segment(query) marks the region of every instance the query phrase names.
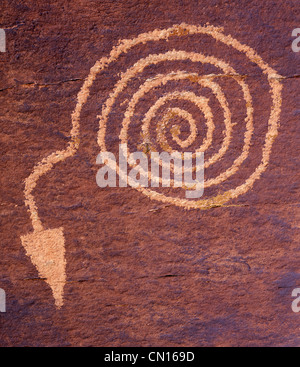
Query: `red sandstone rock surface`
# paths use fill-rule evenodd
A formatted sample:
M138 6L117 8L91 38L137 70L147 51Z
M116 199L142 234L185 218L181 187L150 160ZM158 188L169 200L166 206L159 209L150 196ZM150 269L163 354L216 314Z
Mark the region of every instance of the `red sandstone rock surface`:
M300 27L299 5L298 1L225 1L221 0L161 1L126 0L56 1L52 2L1 0L0 27L6 29L7 53L0 53L0 137L1 197L0 216L1 234L0 285L7 293L7 312L0 314L0 346L299 346L299 315L292 312L292 290L300 287L299 226L300 113L299 80L300 54L292 51L292 30ZM64 288L64 306L56 309L51 288L41 277L22 246L21 237L34 231L24 200L24 181L32 172L35 165L53 152L65 149L70 141L71 115L75 108L79 91L96 61L108 55L119 40L136 38L142 33L169 28L182 23L223 27L225 34L254 49L261 58L281 76L282 98L279 134L274 142L267 169L248 192L225 204L205 210L189 210L151 200L132 188L99 189L96 184L99 121L97 117L122 72L146 55L177 49L207 54L227 60L248 83L254 106L254 131L250 155L239 170L228 181L205 191L205 199L242 184L261 161L272 103L267 79L255 64L239 53L205 35L201 37L174 34L168 42L149 42L126 54L100 73L92 87L90 96L81 113L80 140L79 148L73 156L55 165L51 171L40 178L34 191L40 217L45 229L64 228L66 268L66 284ZM107 133L109 149L115 150L125 107L141 82L137 77L127 87L112 110ZM228 154L206 173L214 177L236 159L243 146L245 127L236 124ZM180 70L203 74L215 73L214 68L194 65L181 61L148 67L143 74L144 80L158 74ZM138 106L130 133L130 147L135 148L140 138L139 122L151 104L164 93L172 91L176 85L167 85L165 90L156 90ZM220 83L229 101L235 123L245 119L246 109L242 94L223 78ZM208 154L213 154L223 144L222 111L216 101L211 101L216 125L215 144ZM196 93L197 87L192 83L181 86ZM182 104L186 108L197 116L194 106ZM168 189L164 194L177 195ZM204 95L209 98L209 91L203 90Z

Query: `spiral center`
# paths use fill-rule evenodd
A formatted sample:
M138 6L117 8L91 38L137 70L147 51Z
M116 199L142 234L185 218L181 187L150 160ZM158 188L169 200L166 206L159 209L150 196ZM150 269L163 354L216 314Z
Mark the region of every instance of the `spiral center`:
M187 122L189 125L190 130L190 134L187 138L183 140L180 136L182 133L182 124L173 124L170 130L172 135L172 139L183 149L187 148L194 143L197 137L198 132L196 122L193 117L190 113L182 109L178 108L169 108L167 113L164 116L162 122L158 125L157 130L157 134L158 140L160 144L163 149L168 151L172 149L168 145L165 133L167 128L176 118L177 122L180 119L182 123Z

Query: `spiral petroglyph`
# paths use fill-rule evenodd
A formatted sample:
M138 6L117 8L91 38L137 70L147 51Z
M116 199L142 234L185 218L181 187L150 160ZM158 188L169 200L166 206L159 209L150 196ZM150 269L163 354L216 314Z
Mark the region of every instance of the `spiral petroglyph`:
M205 188L222 183L238 172L239 168L248 157L254 130L253 104L249 88L242 75L238 74L233 67L223 60L216 57L204 55L203 53L189 52L181 50L174 50L159 54L152 54L142 58L124 72L105 103L99 116L100 126L98 137L98 143L102 152L107 150L105 142L108 117L112 111L117 98L123 91L131 80L136 77L147 67L168 61L188 61L194 63L210 64L219 69L220 74L203 75L179 70L166 74L159 74L145 81L134 94L130 100L122 122L121 130L119 135L120 143L127 144L129 137L128 130L135 113L136 106L150 91L171 81L187 80L192 84L196 83L205 88L209 88L215 96L223 110L225 130L223 142L218 152L205 161L205 168L209 167L220 160L229 149L232 138L232 132L234 128L231 117L231 113L225 94L217 80L223 77L231 78L238 84L242 91L246 109L244 144L240 155L236 158L231 166L222 172L217 177L205 180ZM104 58L95 65L90 74L90 80L104 68L117 59L122 53L126 53L132 48L142 43L164 40L168 40L171 37L178 37L190 35L208 35L244 54L249 60L260 68L268 80L272 104L265 142L262 148L262 161L243 184L210 198L192 201L166 195L146 188L137 189L152 199L179 206L189 209L205 209L223 204L247 192L266 169L269 161L272 145L278 133L279 120L281 107L281 89L280 76L260 58L253 49L224 34L222 29L210 26L201 27L182 24L166 30L145 33L132 40L122 40L118 46L113 49L109 58ZM167 140L164 131L174 116L179 116L183 120L187 121L190 127L190 136L183 141L179 138L180 132L180 126L172 126L172 138L180 148L187 149L194 143L197 137L197 126L194 118L189 112L179 108L169 108L156 128L157 133L156 142L158 146L154 146L150 138L149 127L157 112L168 100L186 100L194 104L204 116L207 127L207 136L196 152L205 152L212 143L215 126L213 114L207 99L190 91L175 91L158 98L149 109L141 123L143 142L140 146L147 146L150 150L174 152ZM82 92L88 95L88 87Z
M129 64L118 74L119 78L110 89L110 93L99 107L95 120L99 121L98 143L101 152L108 152L107 137L113 133L109 140L128 146L133 139L135 146L146 153L153 152L183 153L184 150L195 154L200 152L205 154L211 149L212 153L205 156L205 166L206 171L220 162L222 167L216 175L205 180L204 188L217 188L236 175L249 157L256 126L253 96L243 74L238 72L229 61L230 52L223 58L220 53L207 52L205 47L197 51L178 46L168 48L169 43L176 39L197 37L201 46L201 37L212 39L215 44L224 46L245 58L258 69L266 80L270 100L269 113L264 140L261 146L261 160L239 184L200 199L187 199L179 195L159 191L145 187L135 188L150 199L188 209L207 209L225 204L249 191L267 168L270 158L273 142L277 138L282 100L282 91L281 76L266 63L253 49L224 33L223 29L208 25L200 26L181 24L162 30L156 30L141 34L135 38L120 41L112 50L110 54L97 61L90 71L78 95L76 107L71 117L72 122L71 141L66 150L54 153L37 165L32 174L26 179L25 190L26 205L29 209L35 233L22 237L22 243L33 262L51 287L58 307L63 304L63 287L66 280L64 253L64 238L62 229L45 230L39 218L33 192L40 177L50 171L56 163L63 161L75 154L80 144L80 127L82 110L87 103L95 84L109 68L138 47L143 47L144 55L138 54L138 59ZM233 119L233 112L230 106L229 94L222 84L224 80L234 83L240 92L240 99L246 110L242 119ZM226 156L230 151L236 128L243 125L242 144L239 154L230 160L230 164L226 166ZM218 148L214 149L214 134L222 124L222 141L218 144ZM143 113L137 112L140 105L150 96L151 102ZM164 49L152 52L155 43L164 43ZM188 64L202 66L201 72L189 69ZM120 104L122 115L115 113L118 99L122 99ZM109 129L111 116L114 112L113 129ZM218 112L213 108L212 97L218 105ZM169 65L165 73L160 70L163 64ZM153 70L146 78L141 77L145 71ZM205 67L214 69L214 72L204 73ZM217 123L216 113L223 118L221 123ZM133 125L138 131L134 136L131 131ZM204 128L198 123L201 115ZM122 173L117 165L117 171L121 177ZM129 149L125 154L129 155Z

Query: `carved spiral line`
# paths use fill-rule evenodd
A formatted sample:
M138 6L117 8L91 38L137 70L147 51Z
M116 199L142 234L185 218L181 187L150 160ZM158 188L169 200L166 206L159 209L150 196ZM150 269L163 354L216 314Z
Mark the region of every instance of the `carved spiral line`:
M145 81L134 94L128 103L119 136L120 145L128 142L130 122L135 115L135 110L138 103L148 92L157 87L166 86L168 82L186 80L199 85L203 88L209 88L222 108L224 116L224 138L220 150L205 162L205 169L219 161L228 150L231 140L234 126L228 102L222 89L217 82L218 78L230 77L238 84L242 91L245 100L246 110L244 144L241 154L234 161L231 167L214 178L208 179L205 183L206 188L223 182L236 173L249 154L254 130L254 108L249 88L244 79L226 62L215 57L181 50L172 50L161 54L153 54L139 60L122 74L102 108L102 113L98 116L99 122L98 144L103 152L108 151L105 142L108 118L113 109L117 98L125 89L130 81L147 67L169 61L185 61L212 65L220 70L220 74L201 75L180 70L166 74L159 74L152 78ZM105 57L98 61L92 69L91 73L79 95L88 95L90 87L97 74L119 58L120 54L125 54L134 47L149 42L167 40L173 37L201 34L211 36L217 41L235 49L243 54L253 63L257 65L268 78L272 103L271 111L265 143L262 149L262 161L255 170L243 184L222 194L207 199L195 200L188 200L174 197L170 197L147 188L138 188L139 191L152 199L179 206L189 209L196 208L205 209L223 204L245 193L252 188L254 183L266 169L269 161L273 142L277 136L282 102L281 98L282 86L280 82L281 78L274 70L261 59L251 47L242 44L230 36L224 34L222 29L211 26L196 26L181 24L165 30L157 30L139 35L136 39L120 41L118 46L114 47L109 57ZM189 91L175 91L160 97L147 112L141 124L143 144L149 146L151 151L158 151L150 138L150 125L158 110L172 99L188 101L194 104L204 117L207 128L207 134L201 146L195 152L204 152L211 146L215 127L213 113L206 98ZM160 148L171 153L177 151L172 149L167 139L165 131L174 117L178 116L190 125L190 135L184 140L180 138L180 125L171 126L171 137L181 149L186 149L197 141L198 131L195 120L190 112L178 107L168 109L156 127L157 141ZM81 111L83 105L79 98L77 111Z

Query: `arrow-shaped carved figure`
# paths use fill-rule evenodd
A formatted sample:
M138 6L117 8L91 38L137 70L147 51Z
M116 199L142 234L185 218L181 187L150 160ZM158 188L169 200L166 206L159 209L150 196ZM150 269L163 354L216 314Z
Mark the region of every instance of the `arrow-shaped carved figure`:
M21 237L22 244L31 260L37 269L40 277L46 281L52 290L56 306L60 309L63 305L64 288L66 281L65 237L64 237L63 228L49 229L44 228L38 214L38 209L34 199L33 192L39 179L53 168L55 164L61 162L74 155L79 147L80 114L83 105L86 101L89 95L89 90L97 74L103 65L96 63L82 87L78 95L76 108L72 115L72 129L70 134L71 140L66 150L53 153L35 166L33 172L25 181L25 205L28 207L34 232Z
M59 308L63 305L63 292L66 281L65 241L63 232L63 228L51 229L44 229L38 214L37 207L32 193L35 188L40 177L50 171L55 164L66 159L74 154L78 148L74 137L66 150L54 153L40 163L35 167L33 172L25 181L25 203L29 209L33 226L34 232L20 238L28 255L37 269L41 278L44 278L51 288L55 299L56 306ZM76 133L75 129L71 130Z

